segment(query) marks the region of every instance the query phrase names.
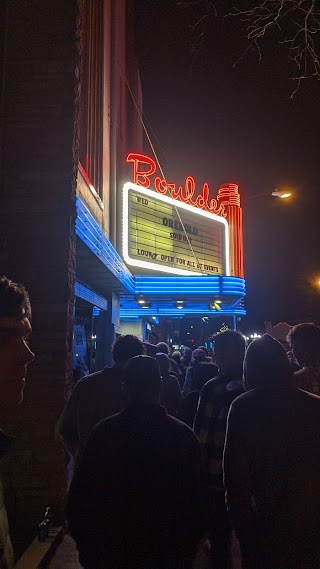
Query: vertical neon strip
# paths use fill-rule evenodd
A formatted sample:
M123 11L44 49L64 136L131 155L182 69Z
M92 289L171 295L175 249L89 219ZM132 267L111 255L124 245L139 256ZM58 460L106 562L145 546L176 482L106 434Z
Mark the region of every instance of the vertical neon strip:
M218 201L226 207L227 214L227 218L229 225L230 249L230 275L244 278L243 251L243 238L242 215L242 211L240 203L240 196L238 186L239 185L232 183L221 185L218 194Z

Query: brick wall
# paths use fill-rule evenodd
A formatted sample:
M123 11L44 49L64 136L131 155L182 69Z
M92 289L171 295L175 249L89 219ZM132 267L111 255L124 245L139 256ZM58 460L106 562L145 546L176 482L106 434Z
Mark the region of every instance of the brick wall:
M56 522L61 521L66 484L66 459L61 444L54 441L54 427L63 407L65 387L70 379L75 267L75 239L74 230L77 148L76 144L79 58L78 51L78 9L76 0L7 0L4 60L4 94L1 105L3 119L1 145L2 163L0 197L0 272L25 283L30 292L33 308L33 332L31 343L37 357L29 369L24 401L20 408L9 412L0 411L0 427L17 436L16 447L1 466L7 488L8 506L16 550L19 554L31 541L46 506L51 505L56 516Z

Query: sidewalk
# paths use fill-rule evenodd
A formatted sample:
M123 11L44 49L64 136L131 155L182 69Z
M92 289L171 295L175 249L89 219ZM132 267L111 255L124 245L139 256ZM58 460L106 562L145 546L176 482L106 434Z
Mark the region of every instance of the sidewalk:
M70 535L66 535L62 544L57 549L55 556L48 565L48 569L82 569L78 559L78 555L75 544ZM238 546L234 539L233 554L233 565L232 569L241 569L241 565ZM207 559L201 555L199 555L196 560L194 569L208 569Z
M70 535L66 535L61 545L57 549L54 558L50 562L47 569L82 569L78 559L78 553L74 541Z

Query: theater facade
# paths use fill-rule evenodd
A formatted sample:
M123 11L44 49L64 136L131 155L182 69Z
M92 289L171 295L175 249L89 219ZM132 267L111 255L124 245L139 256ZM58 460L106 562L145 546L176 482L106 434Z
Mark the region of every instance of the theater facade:
M243 259L242 213L238 184L232 183L222 184L214 198L206 182L200 189L191 175L179 184L165 179L154 158L143 154L130 152L127 156L124 182L117 188L121 198L116 216L120 217L117 249L104 237L99 225L78 196L77 235L113 272L118 294L117 333L134 333L144 340L152 341L161 337L162 320L195 316L204 317L225 316L230 325L236 328L237 319L245 314L244 302L245 290Z
M126 182L122 189L122 256L134 279L134 294L121 294L120 309L121 322L152 317L164 317L179 318L192 315L207 316L222 315L231 316L235 328L237 317L245 314L243 303L245 292L243 265L242 213L238 185L233 183L224 184L219 188L216 198L212 197L207 182L199 189L193 177L189 176L179 185L171 181L166 181L153 158L137 153L130 153L127 157L127 162L132 165L131 180Z

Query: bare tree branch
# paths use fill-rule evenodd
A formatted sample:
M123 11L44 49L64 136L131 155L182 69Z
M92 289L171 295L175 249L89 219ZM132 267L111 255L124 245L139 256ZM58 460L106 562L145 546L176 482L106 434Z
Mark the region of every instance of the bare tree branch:
M291 77L297 84L292 96L296 93L303 81L313 79L320 80L320 0L251 0L251 7L244 9L239 8L239 0L234 0L234 8L231 12L223 15L240 18L244 25L249 43L248 47L239 57L235 64L235 67L251 48L257 52L260 61L262 57L262 47L264 39L272 34L278 37L277 41L288 49L288 60L296 66L297 72L295 76ZM211 18L217 15L217 8L225 4L219 0L211 1L207 0L179 1L179 5L197 7L198 18L192 28L196 35L193 49L193 53L199 55Z
M298 67L298 74L291 78L296 81L296 87L291 97L297 92L303 80L313 78L320 80L320 3L316 0L266 0L247 10L235 9L230 15L239 17L246 24L248 41L258 49L259 59L261 59L260 45L267 33L272 33L275 28L280 32L280 43L288 47L288 59Z

